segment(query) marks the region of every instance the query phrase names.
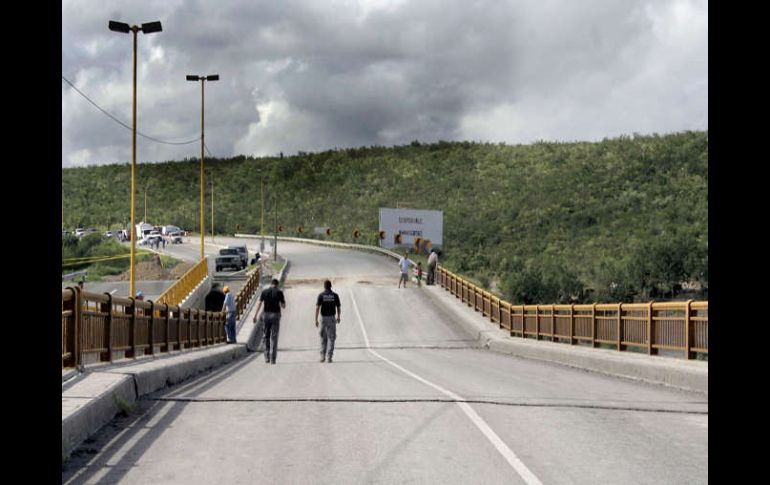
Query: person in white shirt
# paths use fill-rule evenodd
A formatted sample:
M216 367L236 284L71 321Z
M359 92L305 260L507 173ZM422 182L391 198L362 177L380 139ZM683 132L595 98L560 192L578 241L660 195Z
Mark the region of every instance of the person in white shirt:
M408 281L408 273L410 266L416 264L408 258L406 250L403 255L405 256L400 259L398 264L401 272L398 287L399 289L401 286L402 281L405 289Z

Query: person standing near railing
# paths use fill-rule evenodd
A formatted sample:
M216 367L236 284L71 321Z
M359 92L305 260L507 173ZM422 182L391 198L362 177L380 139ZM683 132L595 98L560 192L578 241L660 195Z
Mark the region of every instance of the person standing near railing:
M221 311L226 313L227 317L225 325L225 328L227 336L227 343L232 344L236 343L235 327L236 307L233 295L228 286L225 286L223 290L225 294L225 299Z
M438 256L436 250L432 248L430 255L428 259L428 269L426 285L433 285L435 284L437 264L438 262Z

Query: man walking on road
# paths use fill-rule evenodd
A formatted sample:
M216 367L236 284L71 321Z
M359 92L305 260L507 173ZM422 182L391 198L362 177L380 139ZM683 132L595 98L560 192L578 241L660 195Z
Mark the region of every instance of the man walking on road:
M324 281L324 291L318 295L315 316L315 327L319 327L318 316L320 311L322 318L322 324L320 333L321 341L321 355L320 362L325 362L327 353L327 340L328 342L328 363L333 363L332 359L334 350L334 345L336 337L336 324L340 323L341 312L339 295L330 290L332 286L330 280ZM336 311L336 322L335 319L335 309Z
M283 292L278 287L280 282L276 279L271 280L271 287L262 291L257 309L254 316L253 322L256 323L263 301L265 306L263 314L264 326L265 361L274 364L276 363L277 347L277 342L280 328L281 308L285 308L285 301Z
M399 289L401 286L402 281L405 289L409 278L408 274L410 266L415 264L410 260L408 258L406 250L403 255L405 256L400 259L398 264L401 272L398 287Z
M223 290L225 294L225 298L222 306L221 311L226 312L227 318L225 325L227 340L228 345L236 343L235 327L236 307L233 295L228 286L225 286Z

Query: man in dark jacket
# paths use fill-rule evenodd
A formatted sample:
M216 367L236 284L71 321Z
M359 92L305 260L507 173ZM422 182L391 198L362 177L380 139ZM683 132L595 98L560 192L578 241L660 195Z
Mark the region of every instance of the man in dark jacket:
M223 305L225 299L225 295L219 288L219 283L213 283L210 292L206 295L205 300L205 311L220 311Z
M286 308L285 300L283 292L278 287L280 282L276 279L272 279L270 287L262 291L253 321L255 324L263 303L265 304L263 317L264 325L265 361L272 364L276 364L277 348L277 342L280 328L281 308Z
M315 316L315 327L319 326L318 316L320 312L322 319L322 324L320 333L321 341L321 355L320 362L325 362L327 353L327 340L328 342L328 363L332 363L336 333L336 324L340 323L341 312L339 295L331 290L331 281L327 280L324 283L324 291L318 295Z

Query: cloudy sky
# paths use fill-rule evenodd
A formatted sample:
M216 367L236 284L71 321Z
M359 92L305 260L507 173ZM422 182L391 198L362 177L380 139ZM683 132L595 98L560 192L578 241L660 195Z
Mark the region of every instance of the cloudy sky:
M138 36L138 131L169 143L187 141L200 137L200 83L185 82L185 74L220 74L220 81L206 84L206 145L213 156L289 154L338 148L458 140L523 143L541 140L599 140L624 134L665 133L708 129L708 2L702 0L210 0L62 0L62 75L108 113L131 126L132 35L108 31L109 19L135 24L161 20L164 32ZM100 112L62 79L62 167L127 162L131 156L131 132ZM137 137L137 161L152 162L200 156L200 142L183 145L163 144Z

